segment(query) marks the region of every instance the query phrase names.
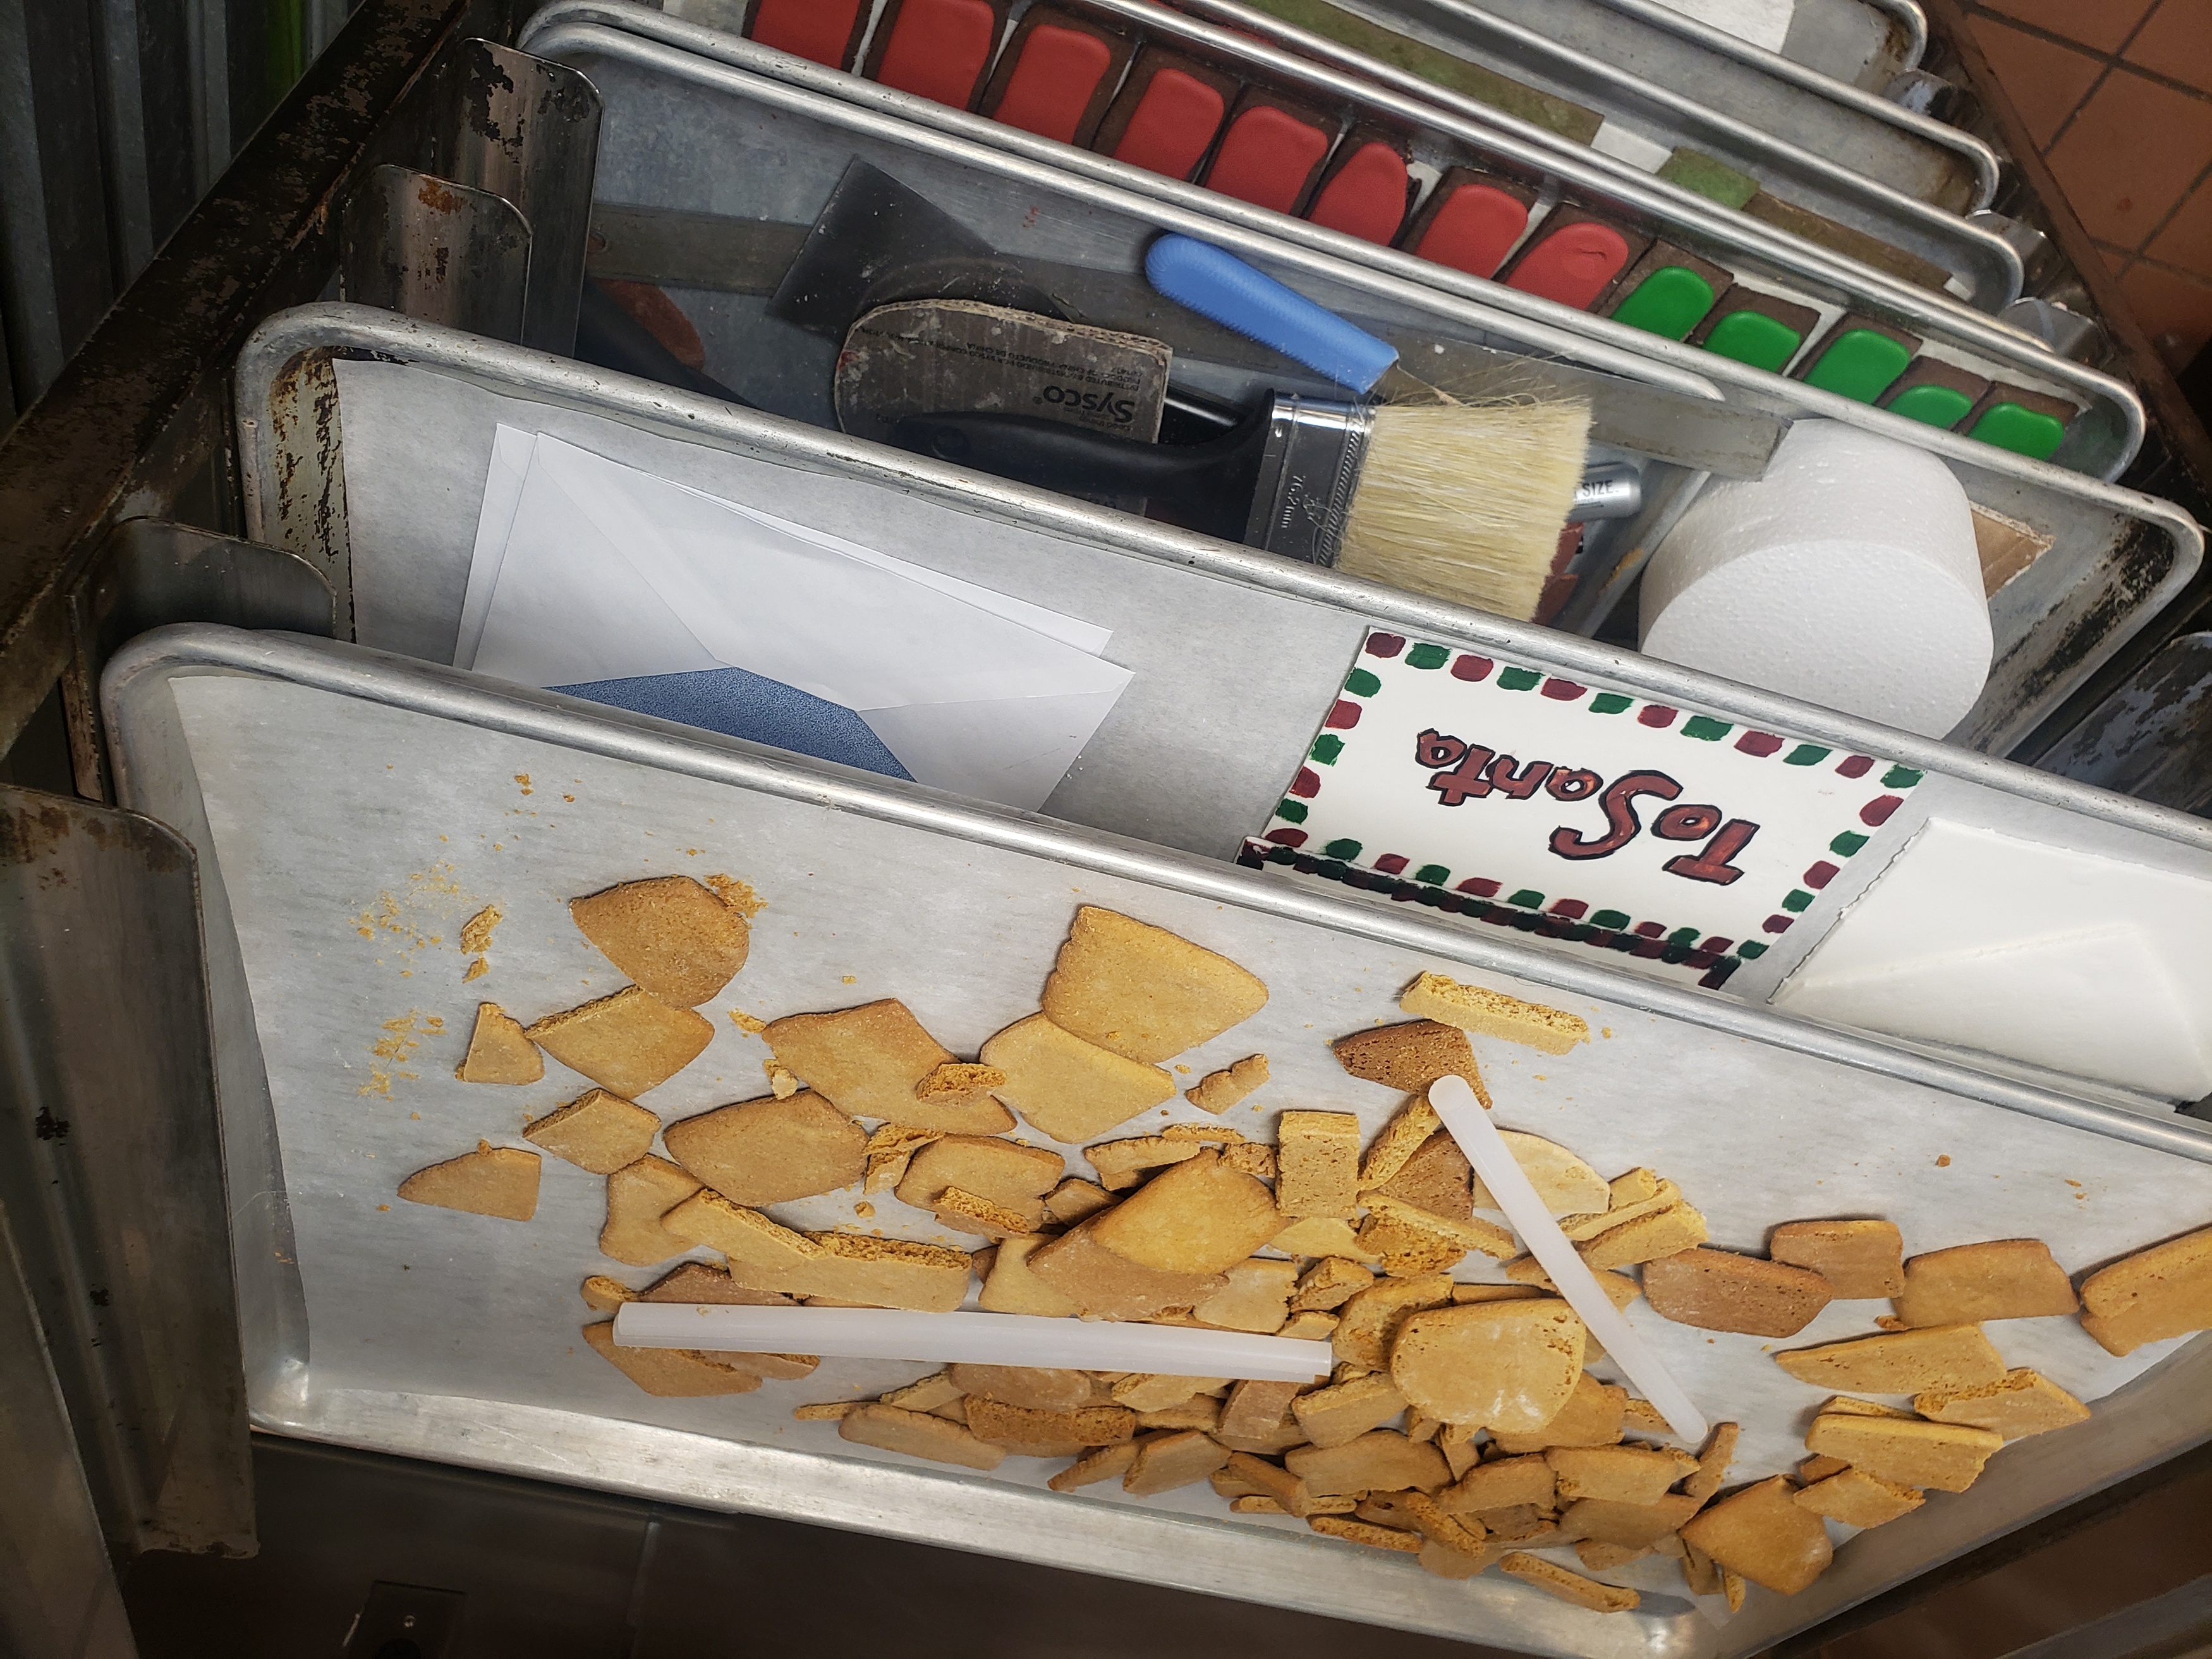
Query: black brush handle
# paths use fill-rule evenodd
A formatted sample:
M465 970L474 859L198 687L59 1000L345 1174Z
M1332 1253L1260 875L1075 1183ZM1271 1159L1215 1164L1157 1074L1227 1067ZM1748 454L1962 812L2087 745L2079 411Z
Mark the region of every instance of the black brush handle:
M587 279L581 291L574 355L577 361L716 398L744 407L754 406L726 386L683 362L598 282Z
M903 417L892 428L891 441L902 448L1022 483L1087 498L1146 496L1157 517L1234 542L1242 540L1267 437L1270 405L1263 404L1220 437L1187 446L1152 443L1029 416L975 411L945 412Z

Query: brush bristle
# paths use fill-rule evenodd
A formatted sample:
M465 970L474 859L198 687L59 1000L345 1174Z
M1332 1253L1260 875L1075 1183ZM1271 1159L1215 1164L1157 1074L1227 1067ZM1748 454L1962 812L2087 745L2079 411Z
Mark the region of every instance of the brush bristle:
M1533 618L1556 556L1559 538L1583 473L1590 409L1580 399L1550 399L1498 404L1379 407L1337 561L1339 570L1521 621Z

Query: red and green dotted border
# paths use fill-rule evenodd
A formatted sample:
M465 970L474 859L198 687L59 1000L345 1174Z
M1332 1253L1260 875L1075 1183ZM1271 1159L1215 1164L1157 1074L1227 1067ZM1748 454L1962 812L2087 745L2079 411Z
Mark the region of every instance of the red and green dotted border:
M1245 841L1237 861L1249 868L1273 865L1517 930L1704 970L1699 985L1717 990L1743 963L1764 954L1771 941L1710 936L1698 927L1636 918L1575 897L1553 896L1478 874L1455 878L1452 869L1391 853L1371 854L1359 842L1340 838L1311 850L1303 826L1326 775L1344 750L1342 732L1357 727L1367 698L1381 689L1380 677L1357 661L1265 834ZM1840 778L1860 779L1884 763L1869 756L1833 750L1615 692L1600 691L1540 670L1504 664L1480 654L1370 629L1361 653L1474 683L1496 676L1498 689L1578 705L1595 717L1630 716L1644 726L1703 743L1729 740L1739 752L1799 768L1827 765ZM1761 925L1767 936L1783 934L1840 871L1840 863L1824 858L1808 867ZM1887 763L1876 793L1858 809L1857 818L1869 832L1885 823L1923 775L1900 764ZM1866 846L1870 835L1849 830L1829 842L1836 860L1849 859Z

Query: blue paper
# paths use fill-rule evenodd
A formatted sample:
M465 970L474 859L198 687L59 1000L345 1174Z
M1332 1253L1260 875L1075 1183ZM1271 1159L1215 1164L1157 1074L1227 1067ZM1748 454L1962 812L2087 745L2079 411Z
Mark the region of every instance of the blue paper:
M735 667L571 684L550 688L568 695L909 781L912 777L860 716L852 710L772 678Z

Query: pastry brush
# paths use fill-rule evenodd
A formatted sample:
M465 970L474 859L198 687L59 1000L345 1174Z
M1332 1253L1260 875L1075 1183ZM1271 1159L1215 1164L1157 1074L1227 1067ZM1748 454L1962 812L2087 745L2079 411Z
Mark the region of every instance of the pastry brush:
M1534 616L1569 519L1623 516L1637 510L1641 491L1633 467L1610 467L1585 480L1589 404L1571 398L1460 404L1397 368L1397 349L1213 246L1170 234L1147 250L1146 273L1157 291L1363 395L1380 392L1385 402L1340 401L1280 395L1255 409L1223 437L1192 446L1147 445L1025 416L963 412L916 416L898 422L892 439L904 447L1019 480L1079 495L1144 495L1174 522L1386 584L1524 620Z

